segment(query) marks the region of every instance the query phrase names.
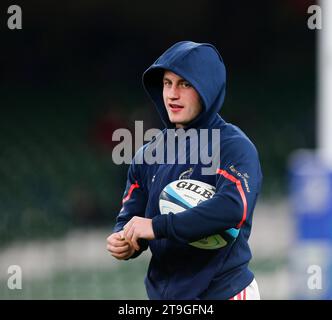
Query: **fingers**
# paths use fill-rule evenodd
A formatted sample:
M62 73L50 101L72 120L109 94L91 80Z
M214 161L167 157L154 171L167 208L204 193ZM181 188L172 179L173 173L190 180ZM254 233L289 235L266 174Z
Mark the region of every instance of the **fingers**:
M107 250L111 252L112 253L116 253L120 254L126 252L128 252L130 249L130 247L128 243L124 243L126 244L123 246L116 246L109 244L107 246Z
M110 235L107 239L107 249L112 255L113 256L118 259L125 259L129 257L134 253L135 249L129 240L124 237L124 233L125 232L121 231L120 232L114 233Z
M108 244L109 243L114 242L124 242L122 241L126 240L124 233L124 230L121 230L121 231L111 234L107 239Z
M107 249L112 255L114 257L118 259L125 259L131 256L134 252L135 251L133 247L127 242L125 242L125 245L120 247L117 247L110 244L107 245Z
M115 247L122 247L128 244L128 241L125 239L121 240L114 240L110 242L107 242L110 244Z
M119 232L115 232L117 233L113 233L107 238L107 242L109 243L113 241L120 240L121 240L121 236Z
M123 235L125 238L129 238L128 233L130 229L131 231L131 229L134 224L134 218L133 218L125 225L124 226L122 232L123 230Z
M124 230L121 230L119 233L120 239L123 240L125 239L124 232Z
M121 237L118 233L115 233L113 234L107 238L107 243L114 246L119 247L124 246L126 243L127 242L123 239Z
M135 250L139 250L140 248L140 247L137 241L139 237L139 236L135 228L135 224L134 223L130 224L128 223L124 228L124 235L127 240L131 242L131 243L135 249Z
M124 239L120 239L123 237L118 233L114 233L107 238L107 250L111 252L120 253L125 251L129 249L130 245L130 243Z
M134 235L136 234L134 234L131 240L132 242L132 244L135 249L135 250L139 250L140 249L140 245L139 247L137 240L139 239Z
M134 230L134 225L128 226L126 225L124 228L124 232L123 234L126 240L127 238L130 242L133 235L135 228Z
M138 243L138 239L140 238L140 226L139 224L140 220L138 217L134 217L124 226L122 231L114 233L107 238L107 250L113 254L120 255L115 257L119 258L123 254L129 250L140 250L140 247Z
M135 251L131 250L130 251L122 253L112 253L112 256L116 258L121 260L129 258L133 253Z

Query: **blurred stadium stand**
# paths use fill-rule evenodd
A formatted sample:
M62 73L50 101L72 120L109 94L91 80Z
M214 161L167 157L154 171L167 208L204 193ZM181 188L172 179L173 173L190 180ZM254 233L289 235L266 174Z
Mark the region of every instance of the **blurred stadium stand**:
M121 168L116 168L112 163L111 153L103 148L99 151L98 139L94 139L95 134L91 117L91 110L82 106L79 110L75 108L50 106L50 102L45 101L48 106L38 108L27 105L23 108L17 109L13 108L2 111L0 148L1 152L0 162L1 178L0 182L1 194L1 227L0 240L2 245L8 241L17 238L29 238L37 236L50 236L61 234L70 227L81 226L89 227L111 225L121 202L122 191L119 182L123 175Z

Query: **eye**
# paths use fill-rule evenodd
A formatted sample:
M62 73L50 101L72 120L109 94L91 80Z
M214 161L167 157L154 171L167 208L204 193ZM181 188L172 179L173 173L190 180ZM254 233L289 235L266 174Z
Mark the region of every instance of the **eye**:
M184 88L188 88L192 87L190 83L186 81L185 81L181 83L182 87Z
M163 82L164 88L166 86L167 87L171 85L171 82L168 80L164 80Z

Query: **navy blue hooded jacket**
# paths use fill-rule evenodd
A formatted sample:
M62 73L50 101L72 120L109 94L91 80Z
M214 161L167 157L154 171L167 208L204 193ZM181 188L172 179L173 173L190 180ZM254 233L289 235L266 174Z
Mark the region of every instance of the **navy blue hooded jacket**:
M127 222L134 216L151 218L156 239L149 241L140 239L140 249L131 258L136 257L149 246L152 255L145 281L147 292L150 299L230 299L251 283L254 277L248 266L251 256L248 240L251 229L253 212L261 186L262 177L258 154L254 145L238 127L226 122L218 115L225 98L226 73L222 58L216 48L210 44L182 41L174 45L158 58L152 66L147 69L143 75L143 86L153 101L166 127L159 136L143 146L136 154L128 171L128 178L123 200L123 206L118 216L114 231L120 231ZM186 144L188 155L186 164L145 164L143 155L157 142L163 143L163 148L167 154L167 128L174 128L168 117L163 100L163 75L165 70L169 70L188 81L198 92L202 100L203 110L193 121L186 126L185 131L191 128L212 130L218 128L220 136L219 156L220 160L213 174L203 175L202 168L208 166L199 160L196 164L190 163L189 153L204 147L214 152L211 140L206 146ZM212 198L178 214L161 215L159 209L159 196L165 185L182 177L198 180L215 186L216 192ZM220 249L210 250L200 249L187 244L191 242L229 229L238 230L237 238Z

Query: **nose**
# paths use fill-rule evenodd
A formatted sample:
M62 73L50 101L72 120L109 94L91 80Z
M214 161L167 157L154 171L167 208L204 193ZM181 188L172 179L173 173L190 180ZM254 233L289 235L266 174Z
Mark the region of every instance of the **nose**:
M168 98L172 100L178 99L179 97L179 90L176 85L173 85L169 88L168 93Z

